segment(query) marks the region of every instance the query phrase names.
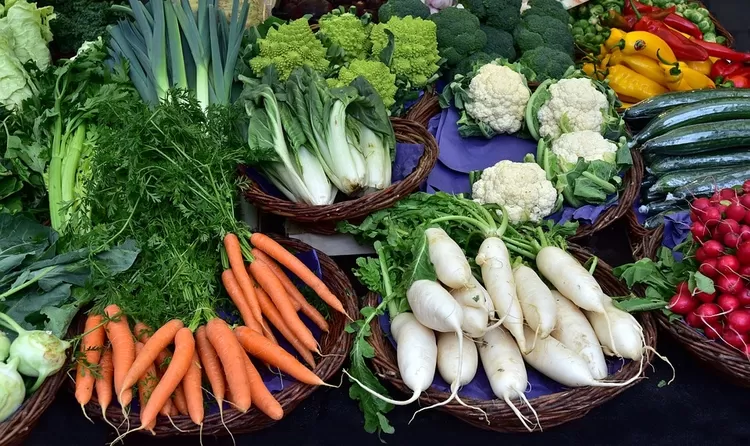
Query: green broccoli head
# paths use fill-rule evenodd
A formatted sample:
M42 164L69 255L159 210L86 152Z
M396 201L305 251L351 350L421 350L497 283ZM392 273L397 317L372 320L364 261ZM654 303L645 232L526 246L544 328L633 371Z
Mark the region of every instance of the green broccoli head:
M533 15L525 15L512 34L519 50L522 54L537 47L545 46L555 48L568 54L572 57L574 53L574 47L573 38L569 26L552 17Z
M556 19L567 25L571 22L571 16L559 0L529 0L530 9L526 10L523 14L523 16L532 15L551 17Z
M499 57L498 55L490 54L480 51L473 54L465 58L458 63L455 68L449 72L450 80L454 80L456 75L463 75L465 76L472 72L476 66L481 66L491 62Z
M480 28L479 19L466 9L450 7L431 15L429 19L437 25L437 39L440 55L445 58L449 66L456 66L460 61L483 48L488 40L485 34Z
M497 55L497 57L505 58L511 62L516 59L516 54L513 37L510 33L491 27L483 25L479 28L486 33L487 38L487 42L484 48L484 53Z
M522 0L460 0L460 3L467 9L477 16L481 22L489 26L508 32L512 32L520 21Z
M393 52L391 56L390 67L393 73L404 78L414 87L421 87L426 85L438 71L439 67L440 56L438 49L437 29L436 24L428 20L408 16L404 18L393 17L386 23L379 23L372 28L370 36L372 43L372 55L377 58L381 56L381 52L388 46L389 40L386 29L392 33L394 38Z
M541 46L534 49L524 52L518 62L533 71L536 75L536 81L542 82L548 79L559 79L563 77L568 69L575 64L570 55L557 49Z
M371 85L382 99L384 105L388 109L394 105L397 89L396 84L396 77L385 64L379 61L361 60L354 60L347 66L342 67L338 74L338 78L328 83L335 87L340 87L347 86L359 76L364 77Z
M378 9L378 20L383 23L387 22L393 17L402 17L411 16L417 18L427 19L430 15L430 8L420 0L389 0Z

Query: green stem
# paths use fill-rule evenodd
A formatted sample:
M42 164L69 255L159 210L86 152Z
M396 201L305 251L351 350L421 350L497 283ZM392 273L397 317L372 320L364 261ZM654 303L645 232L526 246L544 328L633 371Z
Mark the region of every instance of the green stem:
M533 260L537 257L534 254L528 251L506 243L508 250L531 260Z
M608 194L612 194L617 192L617 188L608 181L602 179L590 172L584 171L581 175L590 180L600 187Z
M8 297L21 290L26 288L31 285L37 282L51 271L57 267L54 265L43 269L41 272L32 279L5 292L0 295L0 301L4 301Z
M86 128L85 124L81 124L76 130L71 140L67 142L64 156L62 160L62 170L60 183L61 185L62 203L73 201L74 197L74 191L76 180L76 175L83 149L86 133Z
M462 222L467 223L474 226L481 231L486 234L491 234L492 228L476 219L469 217L452 215L434 219L427 224L430 225L442 222L451 221L458 221Z
M549 246L549 243L546 237L542 228L537 226L536 230L538 237L540 243L542 248Z
M593 275L596 268L598 264L598 256L597 258L596 256L591 258L591 264L589 268L589 274Z
M382 296L383 301L387 306L390 319L393 320L398 313L398 307L393 298L392 283L391 285L388 267L388 261L387 254L381 242L376 242L374 247L377 253L382 275L384 296Z
M505 207L501 205L500 207L501 209L501 223L497 230L496 231L496 236L498 237L502 237L505 233L509 226L509 220L508 213L505 208Z
M0 320L6 324L7 327L15 331L19 334L25 333L27 331L24 329L9 316L7 314L0 312Z

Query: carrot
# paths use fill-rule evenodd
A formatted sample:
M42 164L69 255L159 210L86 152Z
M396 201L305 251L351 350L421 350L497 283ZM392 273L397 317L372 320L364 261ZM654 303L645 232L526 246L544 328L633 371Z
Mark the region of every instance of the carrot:
M211 387L213 395L220 407L225 397L225 383L220 361L215 350L208 339L205 326L202 326L197 329L195 334L196 340L196 345L200 360Z
M103 317L100 315L92 314L88 316L85 324L84 333L81 343L81 352L84 357L78 360L75 385L75 395L76 399L82 407L90 401L93 393L96 378L92 369L98 366L104 344L105 336L105 331L102 324Z
M243 292L255 319L260 325L262 318L262 314L255 295L253 287L251 285L247 271L245 270L243 256L239 240L236 235L232 233L228 233L224 239L224 245L231 268L236 280Z
M191 331L187 328L181 328L174 337L175 343L175 350L169 365L161 380L153 391L148 402L140 412L141 430L155 420L157 414L181 382L190 367L191 361L195 352L195 342Z
M188 414L187 407L182 391L181 386L178 386L171 398L165 405L161 412L163 415L167 415L167 410L170 416L181 414L186 415ZM171 352L167 349L163 349L159 354L155 363L159 379L161 379L171 360L172 356Z
M133 386L148 367L152 365L157 358L160 352L173 342L176 333L185 326L180 319L175 319L166 323L156 331L144 345L143 352L137 355L122 383L123 388L129 388Z
M278 280L273 274L265 263L261 262L254 262L249 266L253 276L258 282L272 300L282 317L288 328L296 335L306 348L313 351L318 351L317 343L311 332L303 323L294 309L286 292Z
M263 330L262 334L268 339L275 344L278 345L278 342L275 336L268 325L268 324L265 323L265 319L262 319L263 326ZM256 289L256 296L257 298L257 293L258 289Z
M127 317L123 314L118 306L113 304L105 307L105 314L110 318L118 317L118 320L110 320L105 324L105 328L112 347L112 361L114 369L114 387L118 400L123 408L127 406L132 399L132 388L123 386L124 379L135 358L135 342L127 321Z
M146 344L152 335L154 330L152 329L142 322L137 321L134 326L133 333L137 341L142 342L140 343Z
M316 275L297 258L277 242L264 234L260 233L253 233L250 240L255 247L264 252L288 269L317 293L320 298L336 311L348 316L341 302Z
M214 348L221 362L227 381L227 389L231 391L233 404L243 413L249 409L251 404L251 394L249 388L249 381L242 358L245 354L242 347L232 331L223 319L213 318L206 325L206 334L211 344ZM264 338L261 334L257 335Z
M262 288L257 288L256 292L261 308L264 314L277 329L291 344L304 360L313 368L315 367L315 362L312 354L300 341L298 337L286 326L278 310Z
M139 399L141 407L145 407L150 398L151 395L158 382L158 379L156 375L156 371L153 363L151 363L144 374L139 377L137 384ZM136 342L136 355L140 355L144 347L144 344L140 342ZM156 424L156 419L154 418L150 425L146 426L146 429L152 431Z
M133 332L136 337L141 343L146 344L149 340L154 331L149 327L140 321L135 324ZM161 366L167 357L171 357L167 350L162 351L157 358L157 360L153 363L156 373L157 379L161 379L162 373ZM164 416L170 417L180 414L172 403L172 399L169 399L162 408L159 413ZM162 358L162 352L164 355Z
M245 325L262 334L263 330L258 320L251 310L249 302L245 294L236 279L232 269L227 269L222 274L222 281L225 289L238 310Z
M180 415L189 415L189 411L187 402L182 384L181 382L175 389L172 395L172 399L177 410Z
M308 369L289 353L282 348L271 343L262 336L245 327L240 326L235 329L235 333L240 343L249 354L273 366L290 375L301 382L312 385L320 385L325 384L318 376Z
M265 414L274 420L279 420L283 418L284 414L283 410L281 406L268 390L257 370L248 356L244 355L245 366L250 380L250 389L253 401L256 407Z
M111 348L106 348L103 353L100 362L100 375L96 380L95 385L98 402L102 410L102 415L106 421L106 410L112 402L112 392L114 372L112 357L112 352Z
M192 360L182 382L182 386L187 405L189 415L193 422L198 425L202 425L204 418L204 412L202 386L202 376L200 360L197 352L194 352Z
M310 304L276 262L261 250L256 248L252 250L252 255L258 260L265 262L280 281L291 298L292 302L295 307L295 310L300 311L300 310L324 332L329 332L329 325L325 319L318 310Z

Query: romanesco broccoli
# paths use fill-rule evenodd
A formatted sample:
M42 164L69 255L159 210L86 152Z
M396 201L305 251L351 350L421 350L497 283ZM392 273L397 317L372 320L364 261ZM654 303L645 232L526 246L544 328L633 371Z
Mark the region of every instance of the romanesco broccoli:
M326 58L326 49L313 33L306 18L301 18L282 25L277 28L271 28L265 38L258 40L259 50L259 55L250 60L250 65L254 73L259 76L267 66L274 65L281 80L286 80L294 69L303 66L308 66L319 72L325 71L329 67L329 62Z
M371 44L369 38L370 26L368 20L360 18L341 7L321 17L319 21L320 30L319 34L323 36L323 41L329 46L333 44L339 46L344 52L344 60L349 61L355 59L363 59L368 56Z
M372 51L373 56L378 57L383 50L388 46L389 39L385 31L389 30L394 36L394 47L390 67L392 72L398 76L402 76L414 87L424 87L438 71L440 58L438 51L437 30L435 23L419 18L407 17L403 18L393 17L386 23L380 23L374 26L371 31Z
M396 75L391 73L389 68L380 61L362 60L357 59L353 61L347 66L342 67L340 71L337 79L331 79L333 86L340 87L349 85L355 79L360 76L364 77L378 93L387 109L394 105L397 88L395 84L396 80Z

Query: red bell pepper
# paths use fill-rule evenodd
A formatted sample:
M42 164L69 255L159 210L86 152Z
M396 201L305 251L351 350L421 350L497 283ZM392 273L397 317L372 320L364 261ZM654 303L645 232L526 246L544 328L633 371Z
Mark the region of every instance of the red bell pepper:
M706 49L709 55L715 57L732 61L741 62L750 62L750 53L746 53L738 52L719 44L696 39L695 40L691 39L692 42Z
M731 85L725 85L728 86L732 86L736 88L750 88L750 80L748 77L736 74L728 76L725 80L727 83L731 82Z
M674 13L674 6L671 11L663 20L664 23L678 31L688 34L697 39L703 39L703 35L699 27L691 21Z
M636 10L642 13L647 13L656 12L660 8L644 4L636 0L632 0L628 1L626 0L624 6L624 12L626 15L630 14L634 14Z
M644 16L635 24L635 30L648 32L657 36L664 40L669 46L679 60L694 61L704 61L708 59L709 55L708 51L694 41L671 29L665 23L653 19L648 16Z
M740 63L736 62L730 62L724 59L720 59L715 62L712 66L710 76L713 79L721 78L722 79L728 76L733 74L742 68L744 66Z
M659 12L655 12L647 14L635 14L621 15L613 10L608 10L607 25L611 27L620 29L626 31L630 31L634 29L636 24L642 17L646 16L656 20L662 20L670 14L670 10L664 10Z

